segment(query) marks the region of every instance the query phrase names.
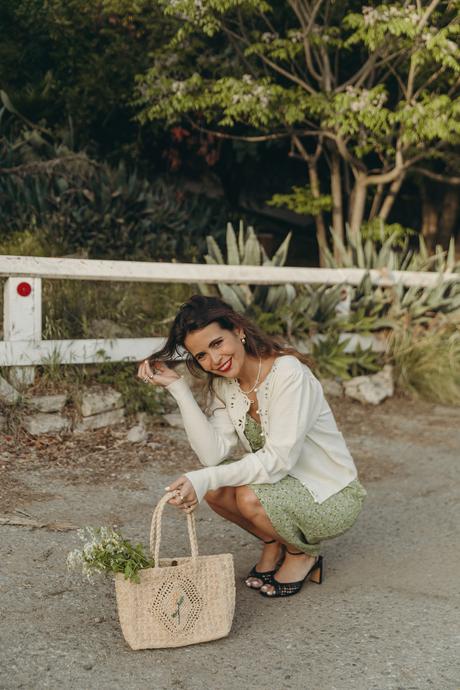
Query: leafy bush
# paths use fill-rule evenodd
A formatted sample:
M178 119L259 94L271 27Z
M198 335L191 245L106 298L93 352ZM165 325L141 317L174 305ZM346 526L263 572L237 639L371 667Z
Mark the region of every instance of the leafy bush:
M152 182L120 163L117 168L90 160L84 152L74 153L69 142L56 142L48 135L36 129L26 128L14 140L0 139L0 166L4 173L0 178L0 230L5 240L16 239L14 234L23 231L40 236L40 242L52 247L54 253L73 253L82 248L93 258L127 258L141 260L157 259L164 260L178 259L197 260L205 250L205 235L211 231L217 238L221 235L230 212L224 203L186 192L167 178L160 178Z

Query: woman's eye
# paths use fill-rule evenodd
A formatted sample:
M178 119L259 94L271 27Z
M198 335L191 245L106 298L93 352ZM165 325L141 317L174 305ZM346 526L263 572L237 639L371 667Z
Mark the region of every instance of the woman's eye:
M215 342L214 345L215 347L219 347L222 343L223 341L221 340L219 340Z

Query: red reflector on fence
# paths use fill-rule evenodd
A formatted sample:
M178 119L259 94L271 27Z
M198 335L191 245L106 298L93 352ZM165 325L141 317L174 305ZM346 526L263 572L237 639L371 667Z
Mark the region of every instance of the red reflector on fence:
M17 289L17 293L21 296L26 297L30 295L32 291L32 288L30 284L26 282L22 282L18 284Z

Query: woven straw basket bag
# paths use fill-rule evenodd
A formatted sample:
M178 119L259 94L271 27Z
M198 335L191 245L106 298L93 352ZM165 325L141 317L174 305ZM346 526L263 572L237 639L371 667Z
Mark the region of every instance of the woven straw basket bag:
M150 539L150 551L154 559L155 567L139 570L140 584L125 580L123 573L116 573L115 586L119 618L124 638L132 649L178 647L217 639L228 635L232 625L235 603L235 580L232 554L199 556L197 542L194 512L187 514L188 529L191 547L191 556L172 559L159 559L162 514L166 503L175 493L168 493L159 502L152 516Z

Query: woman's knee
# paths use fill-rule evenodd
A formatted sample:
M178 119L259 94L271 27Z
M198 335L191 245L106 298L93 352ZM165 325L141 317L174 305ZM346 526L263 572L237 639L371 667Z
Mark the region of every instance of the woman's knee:
M239 510L245 517L250 518L260 513L263 509L259 500L253 491L247 486L241 486L236 488L235 492L236 502Z
M229 497L229 487L224 487L214 490L210 490L205 494L204 498L206 502L210 505L220 505L225 502Z

